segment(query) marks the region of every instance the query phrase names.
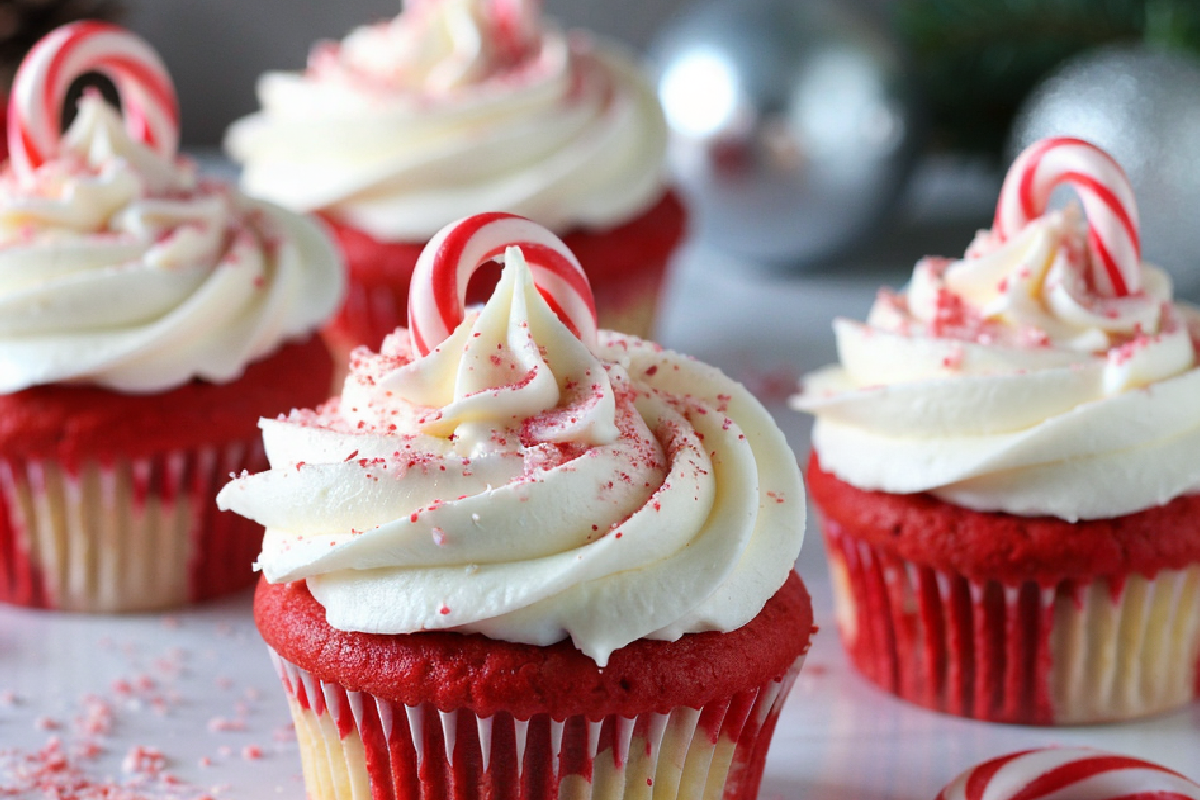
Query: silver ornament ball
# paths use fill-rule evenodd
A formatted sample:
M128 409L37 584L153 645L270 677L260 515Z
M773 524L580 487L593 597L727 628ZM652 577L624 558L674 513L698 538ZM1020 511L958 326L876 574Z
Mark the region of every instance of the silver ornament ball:
M1200 300L1200 227L1195 220L1200 197L1200 61L1185 54L1152 50L1141 46L1106 46L1066 61L1034 90L1019 111L1010 137L1009 152L1013 156L1030 143L1047 136L1070 135L1089 140L1111 154L1124 169L1134 189L1140 220L1143 259L1167 269L1175 281L1177 294Z
M701 241L767 264L803 266L838 256L858 241L893 203L914 159L917 128L912 88L898 48L884 27L850 3L827 0L712 0L694 5L658 35L649 50L659 93L671 131L670 162L675 179L690 200Z

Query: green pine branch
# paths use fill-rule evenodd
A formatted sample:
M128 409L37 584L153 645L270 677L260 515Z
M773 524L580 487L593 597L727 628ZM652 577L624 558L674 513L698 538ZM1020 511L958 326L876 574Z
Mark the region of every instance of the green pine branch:
M909 50L938 147L984 154L999 159L1015 114L1031 90L1056 67L1072 56L1103 44L1144 42L1200 52L1200 3L1195 0L899 0L894 7L896 29Z

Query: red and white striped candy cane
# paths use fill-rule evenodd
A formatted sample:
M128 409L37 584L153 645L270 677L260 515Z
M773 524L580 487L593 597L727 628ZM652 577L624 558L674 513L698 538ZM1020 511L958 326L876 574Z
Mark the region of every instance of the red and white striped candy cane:
M531 270L537 288L560 319L590 348L596 342L596 312L589 282L578 260L560 239L544 227L517 215L500 212L490 212L464 218L441 229L425 247L414 268L408 302L409 331L414 350L420 355L426 355L443 342L464 319L466 290L471 274L488 261L502 257L509 246L519 246Z
M1056 137L1041 140L1028 147L1013 163L1004 181L997 206L993 230L1001 242L1010 238L1031 221L1044 213L1051 193L1059 185L1068 184L1078 192L1088 221L1088 236L1092 257L1092 282L1097 292L1104 296L1121 297L1136 293L1141 288L1139 225L1135 197L1125 173L1112 157L1091 143L1076 138Z
M1153 797L1159 800L1200 800L1200 786L1175 771L1138 758L1104 752L1087 748L1070 747L1033 749L1010 754L987 761L961 774L939 794L937 800L1110 800Z
M166 157L174 157L178 142L178 113L174 87L165 66L153 48L139 37L117 26L93 21L83 21L60 27L39 41L24 59L16 75L9 101L8 138L11 164L20 179L26 179L42 164L52 159L60 149L62 107L71 84L86 72L100 72L113 81L121 97L125 125L130 134Z

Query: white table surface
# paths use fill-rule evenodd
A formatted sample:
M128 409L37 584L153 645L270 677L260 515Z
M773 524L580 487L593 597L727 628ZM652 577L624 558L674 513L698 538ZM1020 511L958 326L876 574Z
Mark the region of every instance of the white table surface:
M97 618L0 608L0 798L12 781L14 764L37 752L55 735L67 744L94 740L103 752L76 759L83 773L92 781L122 780L121 762L136 745L158 748L166 758L166 770L185 782L172 794L156 782L147 796L197 798L203 791L218 799L304 798L296 746L283 696L250 617L249 592L206 606L169 615ZM1148 758L1200 780L1200 706L1133 723L1079 728L1041 729L961 720L924 711L879 692L848 668L832 619L830 590L820 539L810 520L808 537L797 567L813 595L820 632L778 727L761 792L761 800L804 798L856 798L860 800L926 800L968 765L1017 749L1048 744L1084 744ZM834 358L829 322L836 315L863 317L880 283L901 284L914 257L922 252L961 253L981 210L978 204L951 203L960 218L935 226L926 224L920 197L908 199L908 226L884 235L844 267L788 274L768 272L692 244L678 261L661 319L660 341L718 366L742 380L768 404L802 461L808 450L808 422L783 403L797 376ZM101 736L84 735L77 720L89 709L89 695L104 699L112 713Z

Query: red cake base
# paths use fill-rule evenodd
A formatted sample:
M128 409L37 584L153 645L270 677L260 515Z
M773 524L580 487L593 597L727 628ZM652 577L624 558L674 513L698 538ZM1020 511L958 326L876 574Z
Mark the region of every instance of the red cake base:
M686 213L677 195L668 191L656 205L630 222L605 230L576 229L563 234L562 239L580 261L589 277L601 328L616 330L645 338L650 334L669 260L684 236ZM365 345L377 350L384 337L399 327L407 326L407 300L411 275L425 242L384 242L359 229L327 217L326 220L347 264L348 278L347 295L342 307L324 331L335 354L347 354L354 346ZM468 304L486 301L499 275L499 265L481 270L473 278L467 299Z
M295 717L309 796L321 800L361 796L521 799L584 795L606 800L646 796L713 797L754 800L778 713L814 632L810 599L794 573L756 618L734 632L689 634L676 642L639 641L618 650L603 670L566 641L547 647L495 641L479 635L436 632L391 636L335 631L324 622L324 611L301 583L272 586L261 581L255 600L255 619L276 660Z
M84 384L41 386L0 397L0 603L86 612L142 611L169 608L200 601L251 585L256 580L251 565L261 546L261 526L215 507L214 497L231 473L266 469L257 420L321 402L327 395L333 365L321 340L314 335L249 366L240 378L224 385L196 381L160 394L124 394Z
M1144 716L1181 705L1200 695L1200 496L1181 497L1164 506L1115 519L1070 522L964 509L928 495L897 495L861 490L822 470L814 454L806 476L826 541L842 640L855 667L880 687L920 705L960 716L1028 724L1076 724Z

